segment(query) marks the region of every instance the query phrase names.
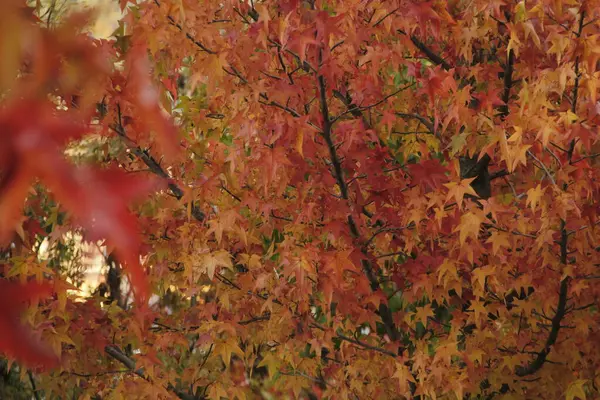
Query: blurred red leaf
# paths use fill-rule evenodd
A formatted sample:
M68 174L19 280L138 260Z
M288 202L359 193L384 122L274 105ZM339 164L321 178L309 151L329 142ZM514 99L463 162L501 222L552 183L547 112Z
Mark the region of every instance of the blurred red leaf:
M128 204L147 195L153 189L158 188L159 180L134 175L115 168L103 170L97 170L87 167L82 167L73 171L72 178L77 188L75 192L64 190L68 187L62 186L65 180L52 180L56 185L48 185L54 192L58 200L62 202L78 221L89 233L88 237L92 240L106 239L108 243L114 250L117 257L126 267L137 295L141 298L148 298L149 289L145 274L139 260L141 242L137 228L137 219L128 211Z
M0 219L4 222L0 226L0 243L7 243L22 215L22 208L32 181L39 177L64 206L91 235L94 241L104 238L113 246L118 257L127 266L137 295L147 298L149 290L139 259L141 243L137 230L135 217L128 211L128 203L144 196L158 184L156 180L135 176L116 169L97 170L87 167L77 168L64 159L61 147L70 139L81 137L86 131L86 127L64 115L59 118L50 105L40 101L16 101L0 112Z
M150 63L147 56L145 48L139 46L133 48L128 52L128 56L126 62L128 78L126 94L128 99L136 108L136 118L145 130L156 132L156 141L167 159L172 157L178 152L178 132L176 127L173 122L163 112L160 107L159 93L150 77Z
M35 301L41 297L47 297L53 293L52 284L31 282L23 284L1 280L0 285L0 352L12 358L30 368L39 367L46 369L58 365L58 359L53 353L51 349L43 345L35 336L31 330L20 322L19 315L25 309L27 301Z

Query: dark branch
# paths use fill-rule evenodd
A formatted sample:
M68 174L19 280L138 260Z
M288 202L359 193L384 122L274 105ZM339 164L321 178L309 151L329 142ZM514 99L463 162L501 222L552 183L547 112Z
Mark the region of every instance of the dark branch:
M210 49L203 44L192 36L192 35L184 31L183 27L178 23L175 20L172 16L168 15L167 14L167 18L169 22L169 24L175 27L180 31L185 34L188 39L203 51L209 54L216 54L216 52ZM155 4L160 8L160 3L158 0L154 0Z
M323 121L323 129L321 133L328 147L333 168L333 174L340 188L342 199L349 201L348 187L344 178L344 174L338 154L332 138L332 123L329 113L325 80L324 76L318 75L318 86L320 98L321 114L321 118ZM389 337L392 341L396 341L398 337L397 329L394 323L390 309L385 304L381 303L379 307L378 313ZM370 288L374 292L379 289L379 281L373 270L373 264L368 260L364 258L361 262L366 276L370 284ZM351 233L353 237L359 239L360 235L357 225L352 215L348 215L347 222ZM368 248L364 246L361 250L366 257Z
M427 118L415 113L406 113L396 112L395 114L400 117L402 118L406 118L415 119L422 123L432 134L435 134L435 130L433 122Z
M508 58L506 66L504 70L503 83L504 84L502 96L503 105L499 107L500 115L505 118L509 113L509 108L508 103L510 99L510 93L513 83L512 75L513 76L515 56L512 48L509 52Z
M559 293L559 299L557 309L555 315L552 319L551 325L551 329L543 349L539 352L532 362L528 365L524 367L520 366L516 368L516 372L517 376L522 377L534 374L541 369L545 362L547 362L547 357L556 341L561 327L562 327L561 323L566 313L566 308L568 288L568 278L565 278L561 281Z
M142 368L136 369L136 361L126 355L122 352L116 347L112 346L105 346L105 352L114 359L118 361L124 365L130 370L143 379L151 383L150 377L146 376ZM183 400L197 400L196 396L191 395L181 391L175 388L172 384L168 384L166 389L173 393L179 398Z
M504 169L501 170L491 174L489 180L490 178L490 181L506 176L511 174L511 173Z
M179 186L174 183L166 172L155 159L147 151L142 149L126 135L126 132L122 124L120 107L118 106L118 122L111 127L125 142L127 146L133 154L140 158L149 169L153 173L164 179L169 181L168 186L175 197L179 200L184 196L183 190ZM203 221L205 218L205 214L196 206L192 204L191 209L191 213L194 218L199 221Z
M430 61L437 65L441 65L445 70L449 70L453 67L439 55L426 45L420 39L414 35L409 35L412 42L421 52L425 54ZM406 35L406 31L401 30L396 31L401 34Z
M393 352L389 350L384 349L380 347L374 346L359 340L343 335L339 334L336 336L340 339L359 346L365 349L371 350L396 358L398 355Z

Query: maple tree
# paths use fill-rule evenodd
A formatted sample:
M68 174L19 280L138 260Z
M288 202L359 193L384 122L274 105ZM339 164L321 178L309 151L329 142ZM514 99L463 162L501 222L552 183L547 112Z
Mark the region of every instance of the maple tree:
M360 1L356 0L214 1L152 0L136 4L121 0L126 15L111 40L97 40L83 32L90 15L77 14L49 29L40 19L40 7L8 0L0 20L0 95L0 240L3 244L0 326L0 352L21 366L37 396L87 398L294 398L389 399L594 398L599 395L598 286L599 117L600 2L591 0ZM104 289L85 299L68 290L76 288L65 269L38 257L41 242L70 249L64 238L67 232L78 232L88 241L106 246L109 271ZM123 293L123 279L133 288Z

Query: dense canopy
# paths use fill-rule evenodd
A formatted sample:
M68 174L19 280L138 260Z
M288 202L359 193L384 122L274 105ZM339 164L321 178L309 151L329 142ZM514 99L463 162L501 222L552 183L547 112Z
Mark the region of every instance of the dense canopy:
M600 396L599 278L600 123L600 1L563 0L286 0L182 0L120 1L125 16L110 39L96 39L85 33L91 14L67 13L59 23L49 24L51 11L39 2L5 0L0 19L0 242L4 248L0 260L0 350L21 378L38 399L224 399L409 399L585 399ZM81 285L81 240L103 250L107 270L104 284L87 297L74 290Z

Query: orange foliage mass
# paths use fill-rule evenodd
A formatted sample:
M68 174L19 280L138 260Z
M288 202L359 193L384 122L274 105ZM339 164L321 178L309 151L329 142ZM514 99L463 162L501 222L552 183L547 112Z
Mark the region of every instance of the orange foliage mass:
M42 375L46 393L78 393L125 398L319 398L336 399L461 398L594 398L599 396L598 287L600 184L599 110L600 2L595 0L470 1L358 0L217 1L159 0L120 4L128 12L111 40L95 40L80 33L86 15L77 15L55 30L48 30L20 1L11 0L0 20L0 53L4 58L0 78L0 238L6 247L15 241L15 230L29 247L56 229L83 229L88 240L105 239L134 286L134 305L110 304L96 296L79 303L65 294L64 276L30 257L26 269L16 259L32 255L26 245L5 258L1 285L26 300L45 293L35 281L53 280L56 294L24 313L48 348L33 340L16 341L25 325L15 322L23 307L0 310L0 351L25 366L50 365L60 356L60 365ZM100 148L99 163L82 166L64 157L64 147L91 134L119 144ZM67 215L62 223L29 223L45 213L40 197L52 197ZM112 379L110 363L118 363L135 373ZM15 43L5 39L8 23L18 35ZM147 306L152 293L163 297L159 306ZM0 301L7 305L12 295L1 294Z

